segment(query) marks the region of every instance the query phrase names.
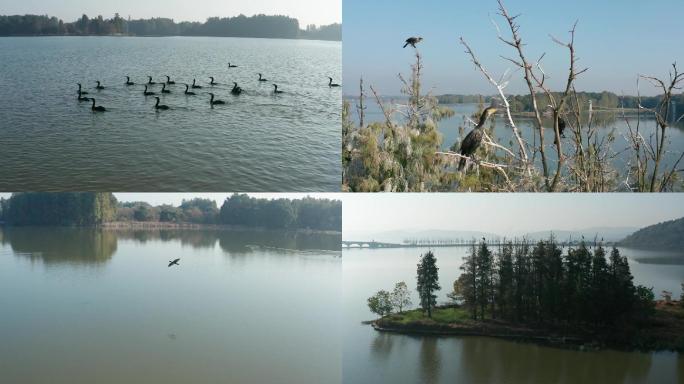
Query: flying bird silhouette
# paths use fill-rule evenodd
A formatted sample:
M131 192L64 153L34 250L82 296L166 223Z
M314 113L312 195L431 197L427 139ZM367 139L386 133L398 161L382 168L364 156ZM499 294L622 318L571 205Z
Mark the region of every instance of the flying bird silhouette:
M179 265L180 258L178 258L172 261L169 261L169 263L168 267L170 267L174 265Z

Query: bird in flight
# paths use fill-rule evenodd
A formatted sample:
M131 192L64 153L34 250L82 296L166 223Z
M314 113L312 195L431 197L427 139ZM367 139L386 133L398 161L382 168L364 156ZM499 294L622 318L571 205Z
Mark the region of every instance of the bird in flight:
M178 258L172 261L169 261L168 267L170 267L174 265L179 265L180 258Z
M410 45L414 48L416 48L416 44L422 41L424 39L421 37L410 37L405 41L405 45L402 47L405 48L409 45Z

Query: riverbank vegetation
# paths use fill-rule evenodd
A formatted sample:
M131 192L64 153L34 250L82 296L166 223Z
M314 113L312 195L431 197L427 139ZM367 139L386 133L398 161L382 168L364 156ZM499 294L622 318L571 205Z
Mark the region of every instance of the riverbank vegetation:
M646 108L656 108L661 103L662 96L640 96L618 95L612 92L605 91L603 92L577 92L574 94L580 105L588 106L591 101L594 112L607 111L614 112L623 108L627 110L638 110L640 105ZM476 104L481 102L490 103L496 100L497 96L463 95L446 94L436 96L440 104ZM508 95L511 113L534 113L534 106L531 95ZM684 111L684 93L677 95L673 95L672 102L674 103L676 111ZM548 105L550 102L547 95L543 94L537 94L539 105ZM557 93L553 95L557 98L563 96Z
M628 261L615 247L608 252L600 242L592 245L585 243L565 249L553 237L533 244L525 241L505 242L493 251L484 239L478 245L474 244L460 269L461 273L448 296L452 302L442 306L421 297L435 297L438 286L429 293L419 283L417 290L422 302L419 309L402 312L388 300L385 307L377 311L369 304L371 311L382 317L373 324L380 330L418 334L479 335L547 341L556 340L573 340L572 343L621 348L684 350L684 304L672 300L670 292L662 292L664 300L655 301L654 289L634 284ZM425 280L425 265L426 255L422 255L417 274L418 281ZM429 274L437 278L436 265ZM427 259L436 261L432 251Z
M234 194L226 199L219 209L214 200L197 198L185 200L177 207L170 205L153 206L146 202L117 202L112 193L15 193L7 200L0 199L0 222L16 226L42 225L65 226L95 226L113 222L122 223L188 223L202 225L223 225L237 227L263 228L285 230L311 230L340 232L342 216L341 201L335 200L308 198L298 199L261 199L242 194Z
M116 215L117 201L111 193L93 193L71 192L69 193L15 193L8 199L0 199L0 221L11 225L22 226L36 225L73 226L93 226L114 220Z
M276 38L326 40L341 41L341 24L333 24L322 26L309 25L301 30L298 20L287 16L258 14L248 17L244 15L225 18L213 17L204 22L182 22L176 23L173 19L161 18L126 20L117 13L112 19L105 19L100 15L95 18L90 18L85 14L79 19L73 22L65 22L58 18L45 15L16 15L0 16L0 36L64 35L100 35L163 36L198 36Z
M676 116L673 106L682 101L681 87L684 83L684 76L673 63L667 80L639 74L635 98L619 98L608 93L595 95L577 92L574 81L589 69L579 66L575 37L576 23L565 40L552 37L551 42L564 50L569 69L567 73L555 75L567 79L561 90L551 89L547 80L551 74L544 71L544 55L535 60L529 58L516 16L512 16L500 0L498 9L503 28L497 26L498 38L510 51L502 54L514 69L500 76L491 72L464 38L460 42L470 60L497 96L490 98L504 118L509 137L498 138L494 136L495 118L485 125L482 143L473 155L460 153L461 144L485 108L484 101L474 116L459 129L460 137L446 152L442 150L443 139L437 128L439 120L454 114L421 88L422 57L417 48L409 79L400 76L404 100L398 104L386 104L371 85L368 94L362 79L355 107L345 101L342 128L343 190L355 192L429 192L452 191L527 192L603 192L618 191L651 192L677 191L684 189L682 178L684 151L680 148L669 148L669 135L675 124L684 121L684 115ZM628 127L627 133L619 138L615 131L602 131L596 121L597 109L588 100L595 98L600 106L616 106L612 109ZM366 123L365 112L369 95L377 103L385 121ZM518 75L522 77L528 95L514 96L506 93L506 86ZM517 111L528 113L533 132L523 134L512 115ZM644 83L654 86L661 95L649 98L641 97L639 89ZM470 164L461 171L457 165L463 158ZM628 108L636 108L636 117L627 118ZM350 119L354 108L358 116L358 124Z

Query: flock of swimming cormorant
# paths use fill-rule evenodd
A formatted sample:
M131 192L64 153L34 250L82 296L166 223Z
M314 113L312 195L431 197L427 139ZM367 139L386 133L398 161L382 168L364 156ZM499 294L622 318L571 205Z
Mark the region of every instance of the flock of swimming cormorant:
M156 102L154 106L155 110L167 110L171 108L166 105L160 104L160 98L156 96L156 93L148 88L157 84L151 76L147 76L148 80L144 85L143 96L155 96ZM102 106L96 106L96 101L94 97L86 97L89 93L83 90L82 83L77 83L78 87L78 101L85 102L89 101L92 102L91 110L94 112L107 112L106 108ZM197 94L189 89L203 89L201 85L197 84L196 79L193 79L192 84L182 83L185 87L184 95L189 96L196 96ZM160 91L161 94L170 94L171 90L166 86L176 85L176 81L171 80L171 76L165 75L166 81L161 82L162 87ZM206 93L211 96L209 102L210 106L227 104L222 100L216 99L215 94L210 92ZM244 90L235 81L230 92L235 96L239 96ZM272 93L275 95L286 93L278 88L278 84L273 84L274 89ZM131 80L130 76L125 76L126 80L124 86L133 86L137 84ZM329 81L328 86L332 88L340 87L340 85L333 82L333 77L328 77ZM97 79L95 89L99 91L105 89L105 86ZM262 73L258 73L258 81L261 83L270 81L263 77ZM219 85L211 75L210 78L209 86L214 86ZM238 66L228 62L229 68L235 68Z

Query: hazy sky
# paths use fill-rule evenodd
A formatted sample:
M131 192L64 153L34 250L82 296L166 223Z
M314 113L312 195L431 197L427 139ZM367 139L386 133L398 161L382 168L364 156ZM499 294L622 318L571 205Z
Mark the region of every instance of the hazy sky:
M143 18L160 17L171 18L177 21L204 21L209 17L217 16L222 17L236 16L241 13L249 16L262 13L271 15L279 14L297 18L302 26L309 24L327 24L341 22L341 0L247 0L237 1L215 0L129 0L107 1L79 0L0 0L0 14L46 14L60 18L66 21L74 21L84 13L90 17L101 15L106 18L112 17L117 11L122 17Z
M548 230L574 230L599 227L641 227L676 218L684 217L684 194L468 194L349 194L343 196L343 230L375 232L397 230L473 230L507 235Z
M343 34L344 54L343 61L345 94L354 95L358 93L358 80L362 74L367 85L372 85L383 95L398 95L400 88L397 73L410 74L409 66L414 60L413 49L401 49L405 39L410 36L422 36L425 40L419 45L424 61L424 86L438 93L491 94L497 93L474 68L459 41L461 35L467 40L485 66L498 77L508 68L515 69L499 55L515 57L515 51L497 39L497 32L489 18L496 20L503 32L504 20L497 16L497 4L495 0L470 1L416 0L345 0L343 9L344 29ZM506 4L510 14L522 14L518 20L528 58L535 61L542 53L547 52L543 64L556 90L567 78L568 50L552 42L549 33L565 41L573 22L578 21L576 47L580 66L591 69L576 82L578 90L609 90L617 93L636 94L635 80L638 73L666 76L670 65L677 60L684 67L684 51L682 43L684 0L637 0L613 1L577 0L569 1L527 0L507 0ZM522 93L525 87L518 72L508 89L511 93ZM653 88L643 84L642 94L653 94Z

